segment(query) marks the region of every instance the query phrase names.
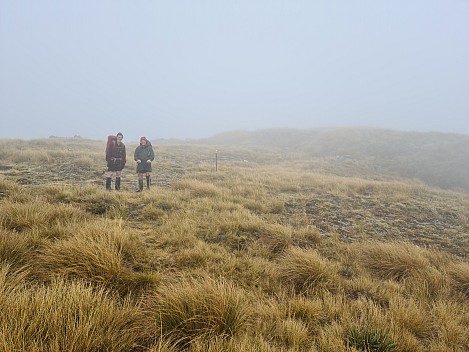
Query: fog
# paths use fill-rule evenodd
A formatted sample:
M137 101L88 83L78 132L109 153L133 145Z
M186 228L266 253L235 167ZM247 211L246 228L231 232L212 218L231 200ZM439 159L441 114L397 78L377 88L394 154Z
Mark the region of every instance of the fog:
M268 0L214 1L18 1L0 0L0 138L34 138L78 135L86 138L103 139L110 133L124 132L124 141L136 141L141 134L151 138L201 138L225 131L238 129L343 127L364 126L405 130L469 133L469 2L465 0L365 1L290 1Z

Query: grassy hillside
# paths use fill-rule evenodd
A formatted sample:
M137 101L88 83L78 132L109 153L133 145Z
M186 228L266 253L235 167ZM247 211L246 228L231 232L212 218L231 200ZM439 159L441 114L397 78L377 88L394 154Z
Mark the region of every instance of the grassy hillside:
M214 145L167 144L158 146L154 172L157 185L144 193L135 193L134 162L128 161L122 192L103 190L104 142L73 139L27 141L0 141L0 255L0 351L376 351L465 351L469 349L469 259L469 196L464 193L448 192L418 183L394 180L377 169L366 179L358 176L367 170L352 163L339 166L318 159L307 165L303 158L284 160L276 151L265 146L265 153L247 146L222 147L218 172L214 171ZM336 175L349 169L348 177Z
M208 139L204 142L220 145L249 147L253 149L275 151L285 161L302 159L308 161L320 161L327 162L329 171L344 176L349 176L350 171L350 164L362 169L361 177L367 177L378 174L409 179L418 179L430 185L448 189L469 192L469 136L456 134L405 132L389 130L369 129L319 129L311 130L274 129L250 132L244 131L238 131L221 134ZM336 164L347 164L349 165L340 167Z

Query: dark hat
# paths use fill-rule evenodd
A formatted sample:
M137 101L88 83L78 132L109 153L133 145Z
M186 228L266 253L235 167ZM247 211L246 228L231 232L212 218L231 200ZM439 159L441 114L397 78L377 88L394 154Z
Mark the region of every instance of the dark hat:
M120 136L123 138L123 134L120 132L119 131L116 135L117 136L115 137Z

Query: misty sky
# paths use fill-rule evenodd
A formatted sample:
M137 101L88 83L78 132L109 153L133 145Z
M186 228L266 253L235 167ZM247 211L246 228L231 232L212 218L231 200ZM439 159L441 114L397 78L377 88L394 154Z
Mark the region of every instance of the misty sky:
M281 127L308 128L348 126L366 126L410 130L455 132L469 134L469 0L408 0L304 1L300 0L152 1L94 1L0 0L0 138L29 138L79 135L86 138L103 139L109 134L123 131L127 142L145 134L148 138L199 138L230 130Z

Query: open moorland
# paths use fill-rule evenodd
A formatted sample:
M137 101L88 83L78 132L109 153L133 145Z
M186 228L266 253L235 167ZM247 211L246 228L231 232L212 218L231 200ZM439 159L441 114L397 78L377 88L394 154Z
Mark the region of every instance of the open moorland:
M0 337L0 351L241 351L469 351L469 218L468 137L460 135L407 133L376 130L276 130L225 134L198 141L156 141L152 189L136 194L135 161L129 160L124 170L122 191L104 191L105 142L73 138L0 141ZM136 145L127 142L127 155L130 160ZM215 171L215 149L218 163Z

